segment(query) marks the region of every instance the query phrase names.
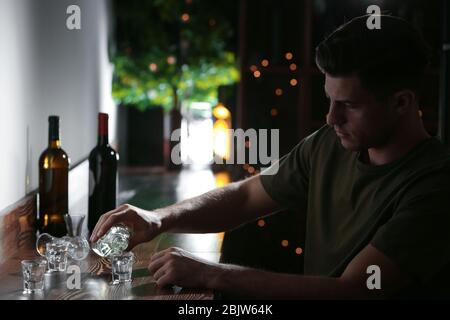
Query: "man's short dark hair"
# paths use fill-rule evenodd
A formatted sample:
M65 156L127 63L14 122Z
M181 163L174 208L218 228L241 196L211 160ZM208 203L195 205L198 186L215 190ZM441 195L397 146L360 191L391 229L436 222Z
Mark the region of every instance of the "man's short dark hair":
M363 87L373 93L379 98L385 98L396 91L404 89L411 89L420 95L420 91L426 68L429 62L430 54L429 48L419 32L405 20L397 17L386 15L381 15L381 29L369 29L366 24L369 15L355 18L341 26L318 45L316 49L316 63L321 71L334 77L344 76L355 74L359 77Z

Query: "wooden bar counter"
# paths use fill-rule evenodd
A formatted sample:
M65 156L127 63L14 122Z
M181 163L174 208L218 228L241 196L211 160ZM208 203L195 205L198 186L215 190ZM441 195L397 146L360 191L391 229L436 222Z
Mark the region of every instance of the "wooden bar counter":
M109 259L98 257L91 249L89 256L82 262L68 261L68 265L79 265L81 272L81 284L80 289L70 289L67 283L71 273L57 272L45 273L45 287L43 292L38 294L23 294L23 279L21 267L21 260L37 258L39 257L35 249L35 237L33 225L36 196L32 195L2 212L0 216L0 300L57 300L62 299L91 300L192 300L213 299L213 292L204 289L194 290L177 287L167 288L158 288L147 268L150 257L156 252L171 247L180 247L210 261L219 261L220 256L221 234L163 234L149 242L135 247L132 251L135 255L136 261L133 266L132 283L111 285L111 271ZM75 281L69 281L72 285Z

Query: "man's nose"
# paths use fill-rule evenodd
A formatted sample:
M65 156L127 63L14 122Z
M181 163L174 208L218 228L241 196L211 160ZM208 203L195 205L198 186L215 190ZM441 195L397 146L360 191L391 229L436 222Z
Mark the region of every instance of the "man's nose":
M330 102L329 112L326 116L326 121L329 126L340 125L344 123L345 123L345 117L342 109L339 105L334 102Z

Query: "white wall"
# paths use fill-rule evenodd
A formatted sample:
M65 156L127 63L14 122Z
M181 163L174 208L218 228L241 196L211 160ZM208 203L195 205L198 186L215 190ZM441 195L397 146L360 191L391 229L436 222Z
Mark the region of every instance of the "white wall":
M38 187L38 157L47 145L48 123L47 119L50 114L60 115L61 125L62 144L74 164L86 157L96 142L97 114L99 110L108 112L115 123L115 110L110 94L112 67L108 60L107 49L108 40L109 0L0 0L0 193L0 210L15 202L31 191ZM80 5L81 11L81 30L67 30L66 25L66 8L72 4ZM114 124L110 130L110 136L114 138Z

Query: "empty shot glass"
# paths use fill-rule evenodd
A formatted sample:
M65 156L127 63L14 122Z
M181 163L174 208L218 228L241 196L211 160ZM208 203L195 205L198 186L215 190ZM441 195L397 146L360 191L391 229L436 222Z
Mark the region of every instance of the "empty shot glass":
M41 259L29 260L23 260L21 261L23 276L23 294L29 294L33 293L37 291L42 291L44 288L44 276L47 264L47 260L40 258Z
M58 240L47 243L46 246L45 256L48 263L48 272L62 271L66 271L68 254L68 242L61 240Z
M112 284L117 284L124 283L132 281L132 267L135 260L133 252L125 252L120 254L115 254L110 256L112 273Z

